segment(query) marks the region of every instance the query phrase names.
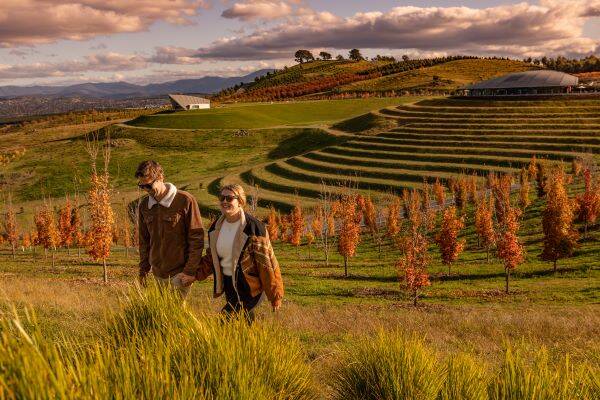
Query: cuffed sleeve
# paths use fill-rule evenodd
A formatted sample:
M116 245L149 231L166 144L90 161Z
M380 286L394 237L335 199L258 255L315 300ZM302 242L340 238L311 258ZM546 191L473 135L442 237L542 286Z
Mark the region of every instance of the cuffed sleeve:
M195 275L196 280L200 281L204 280L213 274L214 270L212 257L210 248L208 249L205 255L201 258L200 263Z
M284 294L284 287L280 267L275 255L267 233L264 237L256 237L253 244L253 253L263 288L271 304L275 306L280 304Z
M204 249L204 231L199 208L197 203L194 199L190 199L189 203L184 216L185 220L187 237L187 261L183 270L186 275L196 276L196 273L200 266L200 262L202 258L202 253Z
M138 210L138 222L139 250L140 259L139 266L139 275L143 277L149 273L151 269L151 265L149 261L150 243L150 234L148 230L147 225L143 218L143 214Z

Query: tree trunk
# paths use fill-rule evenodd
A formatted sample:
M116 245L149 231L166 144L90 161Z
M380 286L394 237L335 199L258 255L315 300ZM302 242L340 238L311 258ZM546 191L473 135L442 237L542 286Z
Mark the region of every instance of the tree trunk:
M417 307L418 296L418 292L416 289L413 293L413 306Z
M103 282L106 283L108 282L107 267L106 259L103 259Z
M70 246L67 246L67 253L70 257Z
M79 246L77 247L78 253L78 258L81 258L81 247Z
M311 260L311 247L309 243L308 248L308 259Z
M584 232L583 239L586 239L587 237L588 226L588 222L586 221L585 220L584 228Z
M52 268L56 267L55 266L55 250L52 250Z
M553 272L556 273L557 271L557 260L556 258L553 262Z
M510 269L507 269L506 271L506 275L505 290L506 294L510 293L509 292L509 283L510 273Z
M348 260L347 256L344 256L344 276L346 277L348 276L347 265L347 260Z
M489 247L486 247L486 254L487 262L489 265L490 261L490 254Z
M451 265L449 262L448 267L448 276L452 275L451 274Z
M125 248L126 256L126 258L129 258L129 248L127 245Z
M15 247L14 242L12 245L11 243L12 249L12 255L13 261L16 257L15 252Z

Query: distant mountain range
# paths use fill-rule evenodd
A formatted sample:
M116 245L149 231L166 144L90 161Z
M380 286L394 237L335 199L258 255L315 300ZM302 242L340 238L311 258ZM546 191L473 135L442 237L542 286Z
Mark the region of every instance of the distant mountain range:
M125 98L158 96L170 93L195 93L212 94L241 82L248 83L254 81L255 77L264 75L273 69L262 69L241 77L228 77L208 76L201 78L180 80L156 84L138 85L125 82L103 83L87 83L64 86L31 86L27 87L17 86L0 86L0 98L11 98L25 96L88 97L106 99L121 99Z

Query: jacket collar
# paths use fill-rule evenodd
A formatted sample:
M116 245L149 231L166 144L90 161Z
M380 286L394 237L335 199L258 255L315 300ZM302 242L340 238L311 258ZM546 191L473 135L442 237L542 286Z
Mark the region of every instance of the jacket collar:
M148 208L151 209L155 204L159 204L164 207L169 208L171 205L177 193L177 189L174 185L170 183L166 183L165 185L167 189L167 193L159 202L153 197L149 195L148 204Z

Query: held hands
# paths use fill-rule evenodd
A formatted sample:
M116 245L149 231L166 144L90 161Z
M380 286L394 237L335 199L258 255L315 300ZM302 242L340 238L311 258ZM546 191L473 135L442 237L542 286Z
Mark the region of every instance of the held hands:
M181 282L182 286L186 287L191 285L196 279L196 277L194 276L188 275L182 272L178 274L179 278Z

